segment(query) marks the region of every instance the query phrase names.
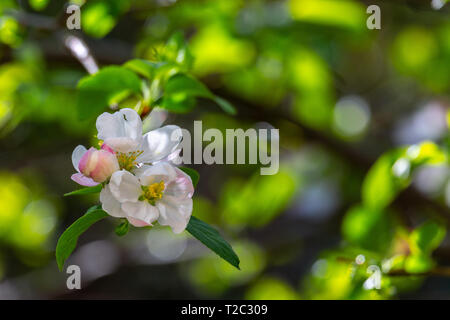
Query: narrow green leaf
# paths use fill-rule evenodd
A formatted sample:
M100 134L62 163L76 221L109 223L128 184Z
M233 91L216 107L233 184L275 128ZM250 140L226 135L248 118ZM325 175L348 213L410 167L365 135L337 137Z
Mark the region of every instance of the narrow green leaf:
M97 115L110 105L118 102L131 94L140 94L141 90L141 81L137 75L132 71L124 67L112 66L101 69L96 73L83 78L78 82L78 93L77 108L79 112L80 119L87 119Z
M186 167L179 167L179 169L186 173L188 175L189 175L192 181L194 187L196 187L200 178L200 174L194 169Z
M128 233L129 229L129 223L127 219L123 219L123 222L116 227L115 230L116 235L121 236L119 237L126 235Z
M240 262L239 258L233 250L231 246L222 238L218 231L213 228L209 225L193 216L192 216L186 229L192 235L200 241L206 246L222 258L238 269L240 269L239 266Z
M59 270L62 271L66 260L71 254L76 247L78 238L82 234L92 225L108 216L108 214L97 206L91 208L82 216L78 219L70 226L66 229L60 237L57 243L56 250L56 258Z
M68 196L81 195L97 193L101 192L102 188L102 186L103 185L99 184L98 185L90 187L88 187L72 191L73 192L65 193L64 196Z

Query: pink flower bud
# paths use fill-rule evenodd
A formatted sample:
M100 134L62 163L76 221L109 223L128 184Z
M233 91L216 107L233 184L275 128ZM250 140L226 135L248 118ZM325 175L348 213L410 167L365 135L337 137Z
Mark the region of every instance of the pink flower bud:
M106 150L98 150L92 147L82 156L78 167L81 173L99 183L103 182L109 178L114 172L120 170L119 165L116 156L112 153Z

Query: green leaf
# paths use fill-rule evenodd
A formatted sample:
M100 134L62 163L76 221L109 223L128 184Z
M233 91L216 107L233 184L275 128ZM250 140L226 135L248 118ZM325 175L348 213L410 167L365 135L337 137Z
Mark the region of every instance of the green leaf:
M129 230L129 223L127 219L123 219L123 222L119 225L116 227L115 231L116 235L121 236L123 236L127 234Z
M184 74L176 74L169 79L166 85L164 92L164 97L163 101L162 106L171 111L171 105L187 99L189 97L197 97L210 99L216 102L225 112L233 115L237 113L234 107L223 99L215 96L204 84L194 78L191 77Z
M222 258L238 269L240 269L239 266L240 261L239 258L233 250L231 246L225 241L217 231L207 224L193 216L192 216L186 229L192 235L200 241L206 246Z
M194 169L186 167L179 167L179 169L186 173L188 175L189 175L192 181L194 187L196 187L200 178L200 174Z
M141 81L135 73L124 67L111 66L102 69L96 73L83 78L79 81L78 86L79 91L78 93L77 108L81 119L87 119L97 115L110 105L118 102L131 94L140 94L141 90Z
M163 65L163 63L161 63L140 59L134 59L125 63L124 66L125 67L146 78L151 79L153 78L155 73L159 67Z
M32 8L37 11L41 11L45 9L48 5L49 4L49 0L30 0L29 3Z
M414 252L419 252L429 254L438 247L443 240L445 236L446 232L445 227L437 223L432 221L428 221L423 224L412 232L410 236L411 246L411 250Z
M394 225L392 217L389 214L389 212L373 210L362 206L355 206L348 210L344 217L342 224L342 235L348 242L361 248L373 251L385 251L390 247L394 234Z
M119 16L129 9L129 1L125 0L109 0L107 1L88 1L83 7L81 11L81 20L83 32L93 37L100 38L105 36L114 28L117 23Z
M182 67L183 71L189 71L193 65L194 59L188 47L182 32L176 32L170 37L165 46L160 58L164 61L169 62L175 63Z
M92 194L101 192L102 188L102 186L103 185L99 184L98 185L90 187L88 187L80 189L67 193L64 194L64 196L83 195L88 194Z
M68 227L60 237L57 243L56 250L56 258L59 270L62 271L66 260L71 254L77 245L77 241L80 235L86 231L90 226L108 216L106 212L100 209L99 210L99 206L94 206L88 210L85 214L75 221L72 225Z
M414 254L416 255L411 255L406 258L405 263L405 271L409 273L422 273L427 272L433 268L435 264L433 260L428 255L424 254Z
M393 170L395 162L399 159L400 154L404 150L394 150L381 156L370 169L363 182L362 189L362 197L364 205L369 208L375 210L381 210L390 204L401 190L405 188L409 183L409 181L395 176Z

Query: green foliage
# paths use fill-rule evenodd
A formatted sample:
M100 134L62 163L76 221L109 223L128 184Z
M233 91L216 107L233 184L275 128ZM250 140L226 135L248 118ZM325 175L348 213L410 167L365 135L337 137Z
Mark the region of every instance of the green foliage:
M445 236L446 232L445 227L433 221L428 221L417 228L412 232L410 236L411 248L413 253L420 252L427 254L429 254L438 247L443 240Z
M246 293L245 298L249 300L296 300L300 298L297 292L285 282L279 279L271 277L265 277L258 280Z
M237 242L233 242L233 247L240 259L242 268L239 270L224 260L218 259L212 252L194 261L189 267L189 278L193 285L200 290L209 294L216 295L220 294L232 287L240 286L256 278L264 269L267 263L264 250L255 243L241 240Z
M179 167L179 169L186 173L191 179L193 184L194 188L196 187L200 178L200 174L195 170L191 168L183 167Z
M395 162L399 157L399 151L392 151L380 157L372 167L366 176L362 188L362 195L363 203L368 207L377 210L381 210L391 203L391 202L399 191L407 186L407 181L402 177L395 176L393 172L393 166Z
M102 188L102 186L103 185L99 184L98 185L90 187L88 187L80 189L64 194L64 196L83 195L88 194L92 194L101 192Z
M128 233L129 229L129 223L127 219L122 219L122 221L115 229L115 231L116 235L120 236L120 237L125 235Z
M39 11L40 11L46 8L49 3L49 0L29 0L30 5L34 10Z
M60 237L57 243L56 250L55 254L59 270L62 271L66 260L71 254L76 247L79 236L85 232L90 226L99 221L107 217L109 215L104 211L102 210L100 206L93 206L81 217L74 222L70 227L68 227Z
M248 225L256 227L262 226L268 223L283 211L282 210L289 204L296 188L294 181L288 172L281 170L276 175L266 176L262 176L258 173L253 175L250 179L246 181L239 179L230 180L225 186L222 192L221 204L224 220L231 225Z
M233 250L231 246L225 241L217 231L210 226L204 222L192 216L186 229L188 232L200 241L206 246L213 251L222 258L238 269L240 261L239 258Z
M87 34L93 37L101 38L107 35L115 26L120 15L129 9L129 0L96 0L94 1L89 1L82 7L81 16L82 30Z
M423 142L422 144L399 148L388 152L381 156L371 168L367 174L362 187L362 199L364 204L369 208L377 210L381 210L389 205L398 194L402 190L409 186L411 179L411 175L413 170L422 165L433 165L447 162L447 156L437 145L431 142Z
M107 107L120 101L131 94L140 94L141 82L137 75L124 67L111 66L102 69L93 75L87 76L80 80L78 87L79 91L77 105L81 119L87 119L96 116Z
M236 114L235 108L229 103L223 99L215 96L207 87L197 80L189 76L181 74L177 74L169 79L165 88L162 106L170 111L174 111L178 112L184 110L180 110L177 107L181 101L185 101L190 98L207 98L212 100L220 106L224 112L231 114Z
M342 233L344 238L350 243L364 249L378 251L386 251L389 247L393 238L393 228L394 224L389 213L384 211L378 211L360 206L356 206L348 211L345 216L342 225Z

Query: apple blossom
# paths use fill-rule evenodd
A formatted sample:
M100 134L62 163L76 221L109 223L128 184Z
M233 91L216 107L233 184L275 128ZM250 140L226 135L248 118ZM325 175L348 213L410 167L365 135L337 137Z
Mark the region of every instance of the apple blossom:
M72 175L71 179L83 186L93 186L105 181L116 171L120 170L118 161L114 152L107 146L103 145L101 150L96 149L91 147L88 151L84 146L80 145L74 149L72 156L72 161L74 168L79 172Z
M139 227L152 225L155 221L162 225L171 227L174 233L180 233L186 228L192 213L192 197L194 192L194 188L190 177L181 170L166 162L161 162L154 165L145 165L135 170L135 175L125 170L115 171L111 177L110 181L101 192L100 197L103 209L112 216L117 217L127 218L129 222L135 226Z
M112 114L106 112L102 114L97 118L96 125L98 132L97 137L114 150L116 153L120 168L130 171L142 164L148 164L166 160L173 155L180 152L179 147L182 137L182 131L178 126L172 125L168 125L151 131L142 136L142 122L140 116L133 109L124 108Z

